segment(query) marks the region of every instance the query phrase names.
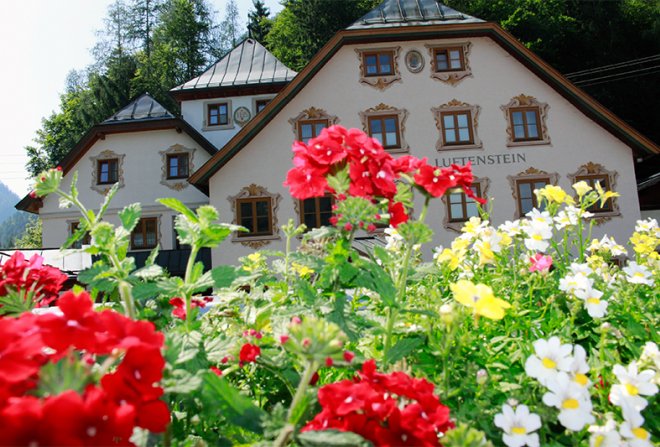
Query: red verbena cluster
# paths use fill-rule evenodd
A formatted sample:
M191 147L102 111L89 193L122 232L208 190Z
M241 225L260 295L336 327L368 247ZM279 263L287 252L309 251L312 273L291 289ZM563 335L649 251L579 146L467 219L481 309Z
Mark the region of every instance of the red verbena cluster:
M345 380L324 386L319 389L318 396L322 411L300 431L304 431L333 429L357 433L377 446L417 446L428 447L440 445L439 436L455 426L449 419L449 408L443 405L434 393L434 385L424 379L415 379L402 372L387 374L377 372L375 362L371 360L364 364L359 376L353 380Z
M429 165L426 158L421 159L408 155L396 159L386 152L378 140L370 137L359 129L346 129L341 126L335 125L322 130L319 136L310 140L307 144L298 141L293 144L294 166L288 173L284 185L289 187L292 196L302 200L313 197L320 197L327 193L335 193L328 184L327 176L335 174L347 166L350 179L349 195L367 199L384 198L388 200L388 212L392 215L391 222L393 226L408 219L402 203L393 200L397 192L396 181L405 173L414 179L415 185L425 193L433 197L441 197L449 188L462 187L466 194L481 203L486 203L483 199L476 197L471 188L473 177L470 165L462 166L455 165L445 168Z
M57 298L59 292L68 277L58 269L43 264L43 257L36 254L27 260L22 252L16 251L0 268L0 297L13 293L20 293L23 300L31 300L36 306L45 307Z
M17 318L0 318L0 433L0 446L65 445L70 446L97 445L101 446L132 445L129 440L134 428L139 427L155 432L163 432L171 419L167 405L161 399L163 389L156 385L162 378L165 362L161 352L165 337L149 322L132 320L111 310L95 312L89 293L65 292L58 301L60 313L35 314L26 313ZM93 369L94 363L102 366Z
M169 300L169 302L174 308L172 311L172 315L177 318L184 320L186 320L187 316L185 305L185 301L179 297L175 297ZM213 297L206 296L204 297L193 297L191 300L191 308L205 308L207 304L213 301Z

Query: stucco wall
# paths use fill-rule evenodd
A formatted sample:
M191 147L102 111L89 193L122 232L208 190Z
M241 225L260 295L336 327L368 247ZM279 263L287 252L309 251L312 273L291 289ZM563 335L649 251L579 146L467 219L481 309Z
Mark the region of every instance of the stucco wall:
M401 46L399 65L401 80L382 90L359 83L359 59L354 49L367 46L344 46L292 101L236 156L210 179L210 202L220 210L223 220L230 221L233 217L227 197L237 194L241 188L254 183L282 196L278 214L280 224L294 216L294 201L282 185L286 172L291 166L291 145L294 135L288 120L311 106L323 109L330 115L338 116L340 124L347 127L362 127L358 112L383 104L409 110L403 135L410 146L409 153L418 157L427 157L433 163L436 159L504 154L522 154L511 158L517 162L474 166L475 176L489 178L490 184L487 196L493 205L492 220L496 225L514 218L516 208L507 176L515 175L532 167L559 175L558 184L566 189L570 188L569 174L588 162L598 163L617 173L616 190L623 196L618 202L622 214L595 229L595 236L606 233L621 241L629 236L634 222L640 215L636 192L631 149L588 118L489 38L473 38L469 57L472 75L453 86L430 77L429 51L424 44L462 43L465 39L372 44L371 48ZM549 105L547 124L551 145L507 147L507 121L500 107L519 94L530 95ZM480 107L477 132L483 144L481 149L439 151L435 148L439 133L431 110L454 99ZM427 221L436 229L435 244L448 244L458 234L444 229L442 222L446 212L444 204L436 199L429 210ZM253 250L238 243L227 243L213 252L214 263L229 262ZM409 49L417 49L425 57L425 68L419 73L413 74L407 70L403 58ZM270 242L267 248L281 249L281 241ZM422 208L419 199L416 208Z
M82 203L89 208L98 209L103 200L103 194L93 189L93 173L96 168L95 158L106 150L123 157L120 168L123 173L123 185L116 194L107 215L110 222L118 223L117 212L129 203L141 202L143 209L143 217L159 217L160 240L162 249L173 249L172 224L172 212L154 202L157 198L175 197L192 207L208 203L208 197L191 185L184 179L176 181L184 189L173 189L161 183L164 173L165 161L161 153L177 145L189 150L193 150L190 160L190 172L193 172L209 159L210 155L185 133L178 133L174 130L160 130L106 135L106 139L97 141L82 157L64 178L62 188L68 191L74 172L78 171L78 187ZM69 231L69 223L77 221L80 216L74 209L60 209L56 195L45 197L40 213L43 223L43 247L58 247L66 241Z
M181 105L182 116L189 124L197 130L217 148L221 149L235 134L239 132L242 126L234 121L234 113L239 107L244 107L249 110L252 118L256 115L256 108L255 101L271 99L276 95L272 94L266 94L264 95L259 95L236 97L184 101ZM207 104L217 104L215 103L230 102L230 108L229 115L230 122L227 126L205 127Z

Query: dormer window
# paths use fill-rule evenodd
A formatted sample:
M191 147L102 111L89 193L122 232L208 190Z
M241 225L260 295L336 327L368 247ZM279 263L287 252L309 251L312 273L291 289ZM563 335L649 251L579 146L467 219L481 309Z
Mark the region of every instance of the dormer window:
M431 64L431 77L450 84L454 85L463 79L472 75L469 60L469 55L471 46L471 42L465 42L442 45L431 44L426 45L430 52Z
M400 47L389 47L387 48L374 48L356 49L360 63L360 82L371 86L381 90L385 89L393 83L402 79L398 67L398 60L400 51Z
M208 126L229 125L229 103L218 103L216 104L208 104L208 110L207 121Z
M118 172L119 159L104 159L102 160L98 160L98 170L97 185L107 185L117 183L119 177Z

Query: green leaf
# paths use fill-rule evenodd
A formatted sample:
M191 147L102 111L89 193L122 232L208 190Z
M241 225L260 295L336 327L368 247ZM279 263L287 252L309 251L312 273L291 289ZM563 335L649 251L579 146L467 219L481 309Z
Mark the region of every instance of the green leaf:
M202 397L209 407L217 409L218 413L223 415L228 421L237 426L258 434L262 432L261 421L266 414L263 410L253 404L252 400L241 394L224 379L211 372L206 372L203 377L203 384Z
M106 195L105 194L104 200L100 208L97 217L98 221L105 215L113 197L114 197L119 188L119 183L112 184L112 186Z
M327 181L329 186L336 191L337 194L345 193L348 189L350 185L349 170L348 165L333 175L327 176Z
M155 264L156 259L159 253L160 246L156 244L156 247L151 251L149 256L145 262L145 266L149 266Z
M138 222L140 218L141 212L141 207L140 203L133 203L123 208L118 214L123 227L126 231L130 233L134 229Z
M154 298L159 295L160 289L156 283L143 283L139 283L134 285L132 289L132 293L135 300L139 301L143 301L147 299Z
M397 228L397 230L406 243L412 245L423 244L432 241L433 231L425 223L417 221L408 221L408 222L401 224Z
M132 273L133 276L143 279L147 280L156 278L163 275L164 271L162 267L158 265L153 264L144 267Z
M222 265L212 269L211 273L214 283L214 287L221 288L230 287L234 280L240 276L241 276L241 270L233 266L229 265Z
M335 430L324 430L322 431L309 431L301 433L297 436L297 439L303 447L366 447L371 446L371 443L355 433Z
M162 198L155 200L159 203L183 215L193 222L198 222L197 217L194 212L187 207L184 203L179 200L175 198Z
M165 378L162 382L165 393L174 393L187 394L200 389L203 382L203 376L206 371L200 370L193 374L183 369L174 369L169 377Z
M218 213L214 206L208 205L204 205L197 208L197 213L200 221L205 221L209 223L214 221L218 219Z
M170 333L170 338L167 353L167 357L172 360L171 363L176 364L183 364L195 358L200 350L202 335L197 330L184 333Z
M364 261L357 263L359 265L358 274L354 281L355 285L369 289L378 293L386 306L394 306L396 303L396 288L390 276L384 271L382 267L375 263L370 261Z
M409 354L414 350L424 343L424 338L414 337L416 338L407 338L401 339L387 352L386 357L390 363L395 363Z

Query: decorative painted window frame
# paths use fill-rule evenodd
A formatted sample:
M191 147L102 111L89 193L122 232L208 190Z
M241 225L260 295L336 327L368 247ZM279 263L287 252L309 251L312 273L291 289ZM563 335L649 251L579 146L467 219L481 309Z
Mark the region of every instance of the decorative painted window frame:
M449 219L450 214L449 209L449 201L448 194L444 194L441 198L442 202L443 202L445 211L443 221L443 225L446 229L461 233L460 232L464 225L467 220L459 222L458 221L452 222ZM485 177L475 177L472 183L478 183L480 191L480 197L487 198L487 194L490 184L489 178Z
M400 147L396 148L389 148L385 150L390 153L405 153L409 152L409 145L405 138L405 129L406 121L409 114L406 108L401 109L381 103L369 109L359 112L359 116L365 133L369 136L369 118L372 117L394 115L398 116L399 134L399 139Z
M535 97L522 94L510 99L510 102L500 107L504 114L507 124L506 132L507 134L507 147L514 147L538 145L551 145L551 140L548 132L547 123L547 116L549 108L549 104L540 102ZM514 141L514 137L513 124L511 118L511 110L516 108L537 108L538 112L540 128L542 138L537 140L530 140Z
M195 148L188 148L179 144L175 144L166 150L158 152L161 156L161 184L175 191L180 191L188 187L189 184L186 178L168 178L168 155L179 154L188 154L188 170L189 176L194 170L194 162L193 164Z
M211 131L232 129L234 128L233 111L232 103L231 99L222 98L222 99L209 100L203 102L203 122L202 131ZM226 103L228 108L228 123L223 125L208 125L208 112L209 106L216 105L216 104Z
M291 125L295 140L298 141L299 139L299 131L298 126L299 122L303 121L312 120L328 120L328 127L338 123L339 121L337 115L330 115L323 109L312 106L301 112L296 116L289 119L288 121Z
M129 251L148 251L152 250L156 247L162 247L162 214L158 214L154 215L152 214L150 215L144 215L140 216L140 220L145 219L156 219L156 230L157 242L155 247L147 248L133 248L133 243L132 232L130 233L129 238Z
M557 185L559 174L557 173L551 173L531 167L526 170L512 176L507 176L512 192L512 196L514 200L515 209L514 218L519 219L524 216L520 212L517 182L519 180L534 180L549 179L549 184L553 185Z
M118 154L110 150L104 150L97 155L90 158L92 164L91 189L102 195L106 195L113 185L111 184L98 184L98 169L99 161L105 160L118 159L118 187L121 188L125 186L124 179L123 165L125 154Z
M401 47L397 46L398 47L358 48L355 49L360 63L359 66L359 82L381 90L383 90L390 86L396 82L401 82L401 75L399 67L399 62ZM392 52L393 54L392 62L393 66L393 74L389 75L365 76L364 55L366 53L373 53L375 52Z
M436 149L440 151L470 149L483 149L483 144L478 135L478 121L481 108L477 105L472 105L459 101L453 98L451 101L438 107L431 108L439 134L439 138L436 144ZM445 144L444 139L445 138L442 119L442 112L464 112L469 111L472 122L472 136L473 142L469 144Z
M615 189L618 176L618 172L608 170L602 165L597 163L589 162L579 167L579 168L576 172L567 174L572 184L576 183L578 181L577 177L594 175L595 176L608 176L609 188L612 192L617 190ZM596 225L599 225L610 220L614 217L621 216L619 205L616 197L610 199L612 204L612 211L594 213L593 219Z
M455 86L466 77L473 77L469 60L470 51L472 46L471 42L456 42L458 43L444 44L426 44L425 47L429 50L430 58L430 77L449 84ZM435 55L435 50L450 49L454 48L462 48L464 66L463 70L449 71L437 71L437 67Z
M277 214L281 200L281 195L277 193L271 193L264 187L253 183L248 186L241 189L239 193L233 196L228 196L227 199L230 203L233 216L233 224L240 225L238 219L237 200L247 198L271 198L272 235L243 236L239 237L237 232L233 233L231 241L234 243L240 243L245 246L255 249L265 246L274 240L280 240L278 219Z
M303 218L303 204L304 200L293 198L293 205L295 214L298 220L298 225L302 225L304 223ZM335 201L334 197L330 194L326 192L325 197L330 197L332 205L334 205ZM306 232L311 230L315 228L308 228ZM317 228L319 227L314 227Z

